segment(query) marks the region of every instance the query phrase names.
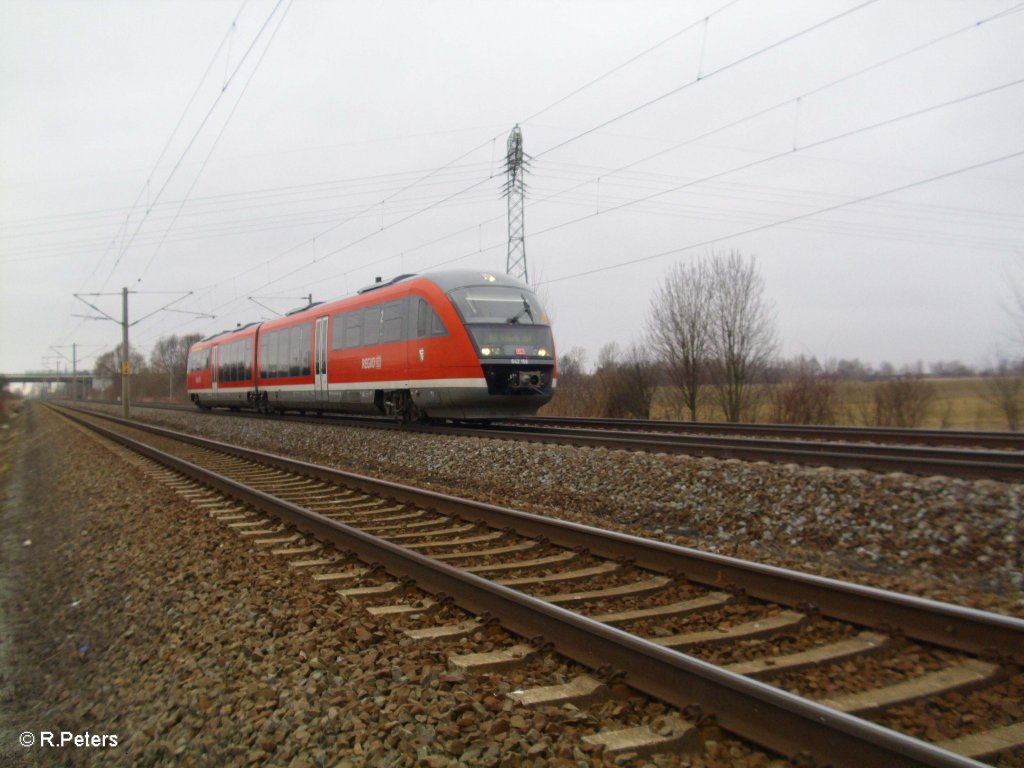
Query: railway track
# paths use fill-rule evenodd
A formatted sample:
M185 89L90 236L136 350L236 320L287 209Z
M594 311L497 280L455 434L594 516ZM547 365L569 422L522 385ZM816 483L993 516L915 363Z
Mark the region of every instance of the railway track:
M548 644L563 655L602 673L572 683L584 700L616 678L699 719L695 705L729 731L788 756L805 753L832 765L978 765L975 759L1008 752L1024 759L1024 722L1008 708L994 714L982 702L1019 700L1024 684L1018 667L1024 662L1024 621L787 571L405 487L141 425L108 420L118 426L102 433L229 497L246 510L225 512L225 525L303 558L314 579L355 585L341 590L348 599L366 599L378 614L417 619L410 636L430 642L484 631L488 614L509 631L534 642L510 646L510 661L522 660ZM930 707L972 714L967 724L922 727ZM339 567L331 546L349 551L380 568ZM575 695L566 691L525 690L522 699ZM692 745L694 729L683 723L667 730ZM466 614L437 609L443 596L452 599ZM930 744L886 727L898 724ZM98 430L97 417L72 416Z
M743 424L657 420L558 417L520 418L511 423L523 425L530 424L541 426L593 428L635 431L646 431L743 437L766 437L820 441L832 441L848 443L865 442L880 444L893 444L970 447L996 450L1005 449L1017 451L1024 450L1024 437L1014 432L998 432L904 428L855 427L772 424Z
M601 428L589 428L590 420L541 420L537 423L503 423L488 427L436 426L402 427L382 418L338 416L304 417L284 415L259 418L300 419L308 423L343 424L382 429L414 429L435 433L636 451L659 452L704 457L836 467L875 471L997 480L1008 482L1024 482L1024 455L1019 438L998 438L999 449L939 447L925 445L881 444L854 442L829 442L829 435L896 433L904 441L912 430L846 430L801 428L797 433L809 439L696 435L673 431L644 432L636 429L636 423L628 420L597 420ZM733 428L759 430L771 429L770 425L712 425L727 430ZM195 410L188 406L161 406L175 410ZM641 422L645 425L656 424L682 425L678 422ZM929 436L943 433L921 431Z

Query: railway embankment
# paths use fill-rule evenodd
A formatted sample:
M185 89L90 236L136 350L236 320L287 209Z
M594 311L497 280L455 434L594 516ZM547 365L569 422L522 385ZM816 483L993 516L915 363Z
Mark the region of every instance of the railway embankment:
M748 462L446 436L367 428L320 426L140 409L134 415L140 420L343 469L696 548L1016 616L1024 616L1024 486L1010 483Z
M731 765L768 766L782 763L724 736L694 760L672 753L645 758L607 757L581 746L580 734L635 707L657 722L659 714L641 701L612 699L592 713L563 708L526 712L504 696L516 683L491 674L485 687L478 678L452 671L437 648L412 643L392 622L369 615L363 602L339 600L333 588L312 588L307 577L256 548L168 486L153 482L141 464L102 444L48 411L32 408L22 424L11 482L7 484L0 533L6 573L0 604L10 642L3 672L6 686L2 708L5 737L2 756L11 765L459 765ZM69 748L20 747L16 739L27 732L39 739L44 731L89 739L108 737L104 745Z

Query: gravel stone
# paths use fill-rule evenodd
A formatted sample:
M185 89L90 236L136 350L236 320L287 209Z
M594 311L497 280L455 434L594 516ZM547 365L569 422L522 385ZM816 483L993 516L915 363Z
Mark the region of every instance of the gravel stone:
M215 766L238 765L297 766L637 766L786 765L731 739L717 739L730 757L686 759L673 754L611 760L580 745L582 737L607 727L639 724L667 714L663 704L629 694L591 708L551 707L535 712L507 696L527 684L550 684L580 671L551 653L538 653L535 662L503 674L457 675L446 672L448 650L429 643L412 643L402 633L402 622L374 618L365 611L367 601L347 600L240 536L114 452L35 405L18 420L17 450L3 480L4 499L0 522L0 627L3 631L0 647L0 764L18 766ZM17 746L17 733L45 731L118 735L117 747L70 749ZM498 646L500 633L481 633L480 646Z
M532 444L523 442L341 426L316 425L135 408L133 418L355 472L697 548L1024 617L1024 487L1020 484L777 464Z

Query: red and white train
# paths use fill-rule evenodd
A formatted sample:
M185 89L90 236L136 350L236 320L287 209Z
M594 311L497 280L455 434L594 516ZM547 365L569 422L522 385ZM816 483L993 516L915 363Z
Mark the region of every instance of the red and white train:
M502 274L461 270L402 276L366 287L351 298L312 305L274 320L254 323L209 337L193 345L188 356L187 385L191 400L199 407L253 408L265 413L285 410L385 414L407 422L434 419L475 420L531 415L552 398L558 380L550 322L535 294L523 283Z

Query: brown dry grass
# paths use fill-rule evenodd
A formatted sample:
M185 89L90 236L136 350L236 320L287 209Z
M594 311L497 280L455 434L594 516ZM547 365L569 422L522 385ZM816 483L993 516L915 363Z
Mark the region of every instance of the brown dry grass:
M922 427L940 429L1002 431L1007 429L1006 421L994 404L986 401L983 395L985 382L981 377L950 379L926 379L934 388L935 397L928 410L928 416ZM838 386L837 424L841 426L868 426L873 402L874 389L882 382L841 382ZM656 394L652 414L653 418L676 419L682 418L682 412L672 403L672 392L662 387ZM769 385L762 388L757 409L751 421L772 422L772 412ZM711 390L706 390L707 396L698 414L698 420L716 422L722 420L721 413L713 401Z

